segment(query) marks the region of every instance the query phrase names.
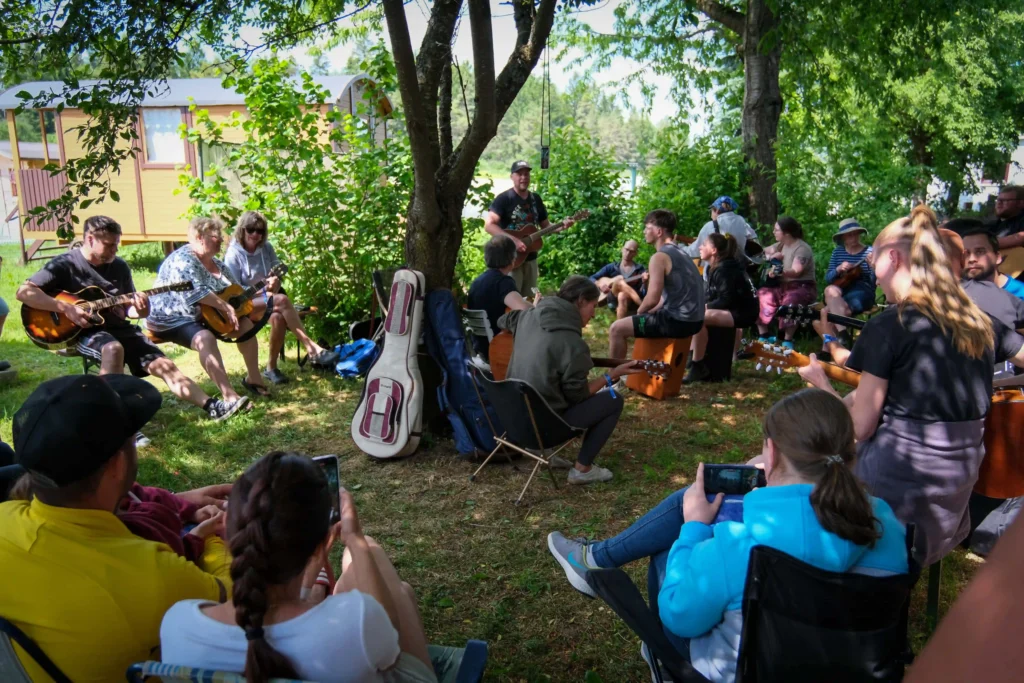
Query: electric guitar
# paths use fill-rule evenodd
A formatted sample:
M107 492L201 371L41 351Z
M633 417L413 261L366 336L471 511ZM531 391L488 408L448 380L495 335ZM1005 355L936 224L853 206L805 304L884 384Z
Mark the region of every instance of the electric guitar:
M253 309L252 298L266 286L266 278L244 288L240 285L232 284L216 295L234 309L237 318L249 315ZM200 321L213 331L223 336L231 334L234 330L232 324L220 309L208 304L200 304ZM288 270L287 264L279 263L271 268L268 278L272 275L282 279Z
M24 303L21 310L21 318L26 333L32 342L43 348L54 350L68 347L80 334L82 329L63 313L39 309ZM59 301L73 305L84 311L95 326L103 325L106 321L100 312L132 303L135 293L109 296L99 286L89 286L75 293L61 292L53 297ZM173 291L189 291L193 289L192 282L180 282L147 290L140 292L150 297ZM123 312L119 317L124 317Z
M782 305L777 311L776 318L782 320L786 325L795 324L806 326L820 319L820 308L804 305ZM827 321L854 329L863 329L867 321L860 319L827 313Z
M488 354L489 362L494 378L500 381L506 378L513 347L514 338L507 330L503 330L491 340ZM634 366L659 379L668 379L671 375L671 366L665 362L653 360L634 360ZM627 360L596 357L592 359L595 367L613 368L628 362Z
M522 241L526 247L526 251L522 253L517 253L517 257L514 263L514 268L520 267L531 253L539 251L543 245L543 238L570 227L570 220L574 223L590 217L590 211L585 209L559 222L539 230L534 224L528 224L518 231L510 234Z

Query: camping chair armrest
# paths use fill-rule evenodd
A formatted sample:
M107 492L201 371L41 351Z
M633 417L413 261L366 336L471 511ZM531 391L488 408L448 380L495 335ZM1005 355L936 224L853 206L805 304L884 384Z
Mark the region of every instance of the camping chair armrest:
M676 650L663 631L660 621L650 608L637 587L622 569L592 569L587 572L587 583L595 592L647 645L649 650L662 664L671 678L678 683L708 683L707 679L694 669Z

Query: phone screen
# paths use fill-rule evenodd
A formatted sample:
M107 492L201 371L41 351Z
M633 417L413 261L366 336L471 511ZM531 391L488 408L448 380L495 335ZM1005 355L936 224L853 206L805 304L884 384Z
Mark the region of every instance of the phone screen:
M753 466L743 465L732 465L704 464L704 479L705 493L710 494L722 493L726 494L741 495L749 492L756 487L762 487L766 486L764 470Z
M338 460L338 456L331 454L313 458L314 461L318 463L325 475L328 483L332 505L330 516L330 523L335 525L340 519L340 481Z

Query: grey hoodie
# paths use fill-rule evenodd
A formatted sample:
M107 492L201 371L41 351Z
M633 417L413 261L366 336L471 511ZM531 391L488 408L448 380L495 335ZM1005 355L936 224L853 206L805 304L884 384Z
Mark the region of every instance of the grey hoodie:
M248 286L258 281L265 279L271 268L281 262L271 244L267 240L252 254L247 252L238 240L232 240L225 257L226 264L230 270L234 281L244 286Z
M571 406L589 398L588 375L593 366L589 348L582 338L582 321L577 306L554 295L541 300L534 308L507 312L497 320L499 328L509 330L516 339L507 374L508 379L523 380L535 388L556 413L561 413Z

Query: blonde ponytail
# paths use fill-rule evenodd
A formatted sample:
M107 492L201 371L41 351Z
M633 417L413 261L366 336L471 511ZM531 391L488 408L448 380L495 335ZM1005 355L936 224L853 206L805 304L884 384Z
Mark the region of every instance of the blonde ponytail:
M971 358L980 358L995 345L991 320L967 295L953 274L952 266L938 230L937 217L927 205L920 204L912 210L911 215L893 222L883 229L875 241L876 247L895 243L909 256L911 287L906 297L899 303L901 316L905 305L911 305L938 326L944 335L948 335L959 352Z

